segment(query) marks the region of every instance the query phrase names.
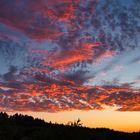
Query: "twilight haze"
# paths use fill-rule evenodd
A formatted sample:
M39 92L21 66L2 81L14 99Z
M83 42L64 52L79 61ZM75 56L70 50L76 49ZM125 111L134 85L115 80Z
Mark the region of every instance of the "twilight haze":
M130 131L136 131L140 130L140 4L139 0L0 0L0 111L5 111L11 114L18 112L31 115L50 121L61 123L65 123L80 118L85 126L92 127L109 127L117 130Z

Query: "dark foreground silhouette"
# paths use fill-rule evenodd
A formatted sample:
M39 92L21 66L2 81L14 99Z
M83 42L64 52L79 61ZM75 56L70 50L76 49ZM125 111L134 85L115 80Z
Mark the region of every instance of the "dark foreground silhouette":
M68 123L68 125L58 124L47 123L42 120L38 119L34 119L33 117L25 115L25 116L20 114L16 114L12 116L9 116L5 113L0 112L0 140L140 140L140 132L134 133L127 133L115 131L108 129L103 128L93 129L87 128L82 126L79 119L77 121Z

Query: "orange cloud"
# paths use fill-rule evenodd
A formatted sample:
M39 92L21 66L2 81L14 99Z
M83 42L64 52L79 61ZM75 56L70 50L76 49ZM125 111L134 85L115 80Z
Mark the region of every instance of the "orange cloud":
M113 107L114 105L119 106L119 111L139 111L140 109L140 103L139 105L140 97L140 89L127 88L122 86L86 86L66 85L62 85L59 83L49 83L40 82L36 83L19 83L22 85L16 87L16 89L12 89L10 83L6 86L5 84L5 86L8 90L4 91L1 85L0 92L4 94L0 94L0 107L5 107L9 110L17 110L21 111L25 110L38 111L48 111L53 112L72 109L86 110L99 109L103 109L104 106L111 106ZM7 106L4 105L7 104Z
M44 66L45 65L50 65L52 67L59 68L63 67L62 68L69 65L79 62L90 60L94 59L93 58L93 52L94 48L99 47L100 45L100 43L84 43L86 44L82 44L81 47L70 49L66 51L67 50L61 51L57 53L52 54L52 55L49 59L49 61L48 59L42 62ZM51 62L49 62L50 59Z

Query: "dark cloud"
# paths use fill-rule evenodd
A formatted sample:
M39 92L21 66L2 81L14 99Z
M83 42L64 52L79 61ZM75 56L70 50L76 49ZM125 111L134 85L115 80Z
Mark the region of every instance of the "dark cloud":
M11 37L7 35L4 35L0 33L0 63L1 67L5 67L4 66L8 68L9 70L11 66L14 67L22 68L23 67L26 65L27 48L26 48L24 43L22 42L17 38ZM2 73L6 73L6 71L2 71ZM1 69L0 71L1 73Z
M15 80L15 75L17 71L17 68L14 66L10 66L9 71L10 72L8 72L3 75L3 79L7 81L10 80Z

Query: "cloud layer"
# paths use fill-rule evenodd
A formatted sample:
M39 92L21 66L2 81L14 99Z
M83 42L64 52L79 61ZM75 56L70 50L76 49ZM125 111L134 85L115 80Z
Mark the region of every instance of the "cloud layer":
M124 70L126 66L117 64L123 57L123 53L132 52L140 47L139 39L140 35L140 27L139 22L140 12L140 6L138 0L131 0L127 3L124 1L108 0L104 1L92 0L60 0L59 2L55 0L24 0L26 1L18 0L0 0L0 66L0 110L13 111L46 111L53 112L65 110L79 109L83 110L98 109L102 109L106 106L117 106L116 110L125 111L140 111L140 88L134 86L138 80L133 81L132 83L121 82L111 82L113 83L105 82L102 84L95 84L97 77L108 76L107 78L112 77L107 74L111 68L118 73ZM134 63L140 59L138 55L131 63Z

